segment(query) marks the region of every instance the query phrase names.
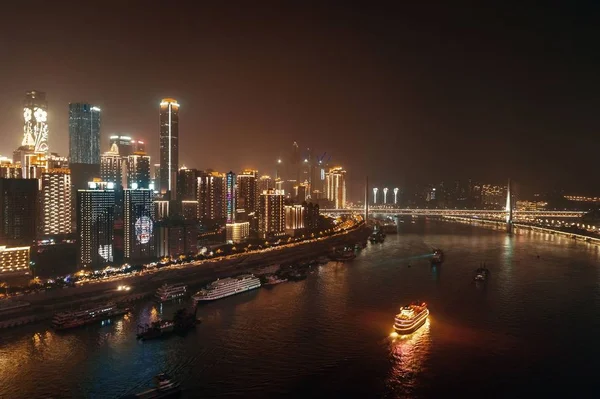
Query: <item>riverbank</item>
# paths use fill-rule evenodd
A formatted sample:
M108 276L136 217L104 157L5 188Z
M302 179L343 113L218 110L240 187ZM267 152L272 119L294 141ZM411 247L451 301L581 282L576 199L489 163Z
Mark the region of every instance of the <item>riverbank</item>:
M119 303L128 302L152 296L158 287L165 283L185 283L191 288L202 286L218 278L222 278L246 272L259 274L265 266L277 264L302 261L327 254L333 247L366 240L371 231L368 227L361 225L356 228L325 238L299 243L294 246L275 248L267 252L253 252L236 255L227 259L217 259L180 265L175 268L164 268L141 276L130 276L103 282L92 282L58 290L21 296L18 300L28 302L30 306L12 310L9 315L0 313L0 328L4 328L48 320L58 311L78 308L82 305L95 302L112 301ZM116 288L124 284L129 285L132 289L128 291L121 291Z

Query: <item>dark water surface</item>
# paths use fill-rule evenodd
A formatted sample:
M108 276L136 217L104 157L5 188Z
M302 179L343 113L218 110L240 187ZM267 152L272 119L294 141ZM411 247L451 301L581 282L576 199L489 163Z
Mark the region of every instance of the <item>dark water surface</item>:
M501 232L463 225L421 221L416 224L401 224L401 234L388 236L384 244L369 245L352 263L330 263L315 270L306 281L282 284L214 302L199 308L198 315L204 322L184 337L174 336L164 340L136 342L136 325L162 315L169 318L180 305L158 306L150 302L137 303L132 314L109 323L58 334L42 324L0 332L0 398L74 397L113 398L147 389L154 375L165 370L182 383L185 397L423 397L464 397L477 395L485 397L597 397L600 392L596 369L600 370L600 302L599 247L551 235L532 233L509 236ZM393 319L400 306L414 300L427 301L431 313L428 324L407 339L391 339ZM483 285L473 283L473 271L485 260L491 271L490 281ZM442 266L431 267L426 255L433 246L445 249L446 261Z

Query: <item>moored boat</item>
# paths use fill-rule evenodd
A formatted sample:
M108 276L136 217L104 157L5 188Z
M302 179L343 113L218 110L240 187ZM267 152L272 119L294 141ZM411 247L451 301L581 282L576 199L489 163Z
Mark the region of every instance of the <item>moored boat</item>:
M406 335L414 332L424 325L427 319L429 312L426 303L420 304L412 304L402 307L400 312L395 317L394 328L395 332L401 335Z
M166 283L157 289L155 296L158 302L165 302L173 300L181 299L187 295L187 286L184 284L166 284Z
M106 303L74 311L60 312L55 314L52 321L53 328L57 330L64 330L83 326L112 317L123 315L129 312L129 309L125 308L120 308L114 303Z
M329 256L331 260L338 261L346 261L354 259L356 256L356 254L353 248L345 248L341 251L337 250L333 251Z
M219 279L209 284L206 288L199 291L195 294L193 296L194 301L198 302L203 301L210 301L226 297L262 287L261 285L260 279L252 274L239 275L241 276L227 278L223 279Z
M167 333L173 332L175 325L174 321L168 320L160 320L153 322L149 325L147 324L143 326L138 324L137 338L143 340L153 339L162 337Z

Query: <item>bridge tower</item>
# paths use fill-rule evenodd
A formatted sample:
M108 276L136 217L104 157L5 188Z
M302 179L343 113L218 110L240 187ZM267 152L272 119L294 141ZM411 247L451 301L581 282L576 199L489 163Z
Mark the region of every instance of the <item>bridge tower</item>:
M512 233L513 227L513 205L511 195L511 184L510 179L508 179L507 192L506 205L505 210L506 208L506 228L508 233Z

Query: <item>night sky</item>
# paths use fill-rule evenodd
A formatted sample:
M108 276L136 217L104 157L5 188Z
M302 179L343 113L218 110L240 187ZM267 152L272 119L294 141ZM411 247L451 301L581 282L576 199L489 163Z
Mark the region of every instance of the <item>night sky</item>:
M50 150L68 156L68 102L87 101L103 108L102 151L108 150L108 135L124 132L147 141L154 162L158 157L158 104L162 97L175 97L180 103L180 158L185 166L225 171L251 167L273 175L276 157L289 155L293 142L332 155L332 162L346 166L355 193L367 173L377 185L402 186L410 182L464 179L504 182L509 176L530 189L564 188L577 193L598 193L596 157L600 124L600 9L580 2L567 8L526 8L518 3L486 8L428 4L427 8L374 5L350 7L328 2L224 2L230 7L181 2L91 2L3 2L0 19L0 154L10 156L22 139L22 100L27 89L45 90L49 102Z

